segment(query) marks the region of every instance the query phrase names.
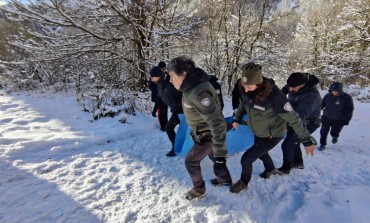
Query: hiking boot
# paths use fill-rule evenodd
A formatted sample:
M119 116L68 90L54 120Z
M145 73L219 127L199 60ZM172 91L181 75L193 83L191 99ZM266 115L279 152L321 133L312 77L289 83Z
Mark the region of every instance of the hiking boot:
M335 144L338 142L338 137L333 137L332 139L332 143Z
M321 146L317 149L321 151L322 151L327 149L326 145L319 145Z
M205 196L206 189L204 186L203 188L197 189L198 188L193 188L185 194L185 199L190 200L192 200L196 198L201 198Z
M260 177L265 179L270 178L271 174L272 175L278 174L278 170L276 168L270 171L265 170L265 171L260 174Z
M241 179L239 180L238 181L238 182L230 187L230 192L233 193L238 193L247 188L247 184L245 184Z
M167 151L166 156L171 157L177 156L176 155L174 151L174 150L172 150L168 152Z
M231 186L232 184L232 180L227 180L229 181L219 178L215 178L210 180L213 186Z
M292 168L299 169L304 169L304 163L293 163L292 166Z
M279 175L289 175L290 173L291 168L290 168L283 166L279 168L278 167Z

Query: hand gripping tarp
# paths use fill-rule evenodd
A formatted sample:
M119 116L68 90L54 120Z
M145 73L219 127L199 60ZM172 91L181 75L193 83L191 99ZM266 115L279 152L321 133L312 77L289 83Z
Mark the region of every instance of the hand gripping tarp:
M228 149L228 155L230 155L241 152L245 151L251 147L254 143L254 136L249 127L246 125L241 124L237 129L228 129L226 136L226 145ZM190 150L194 143L190 135L190 129L183 114L179 114L180 124L177 130L175 141L175 153L179 156L185 156ZM231 124L234 120L233 116L225 118L227 124ZM242 120L246 120L246 116L244 116Z

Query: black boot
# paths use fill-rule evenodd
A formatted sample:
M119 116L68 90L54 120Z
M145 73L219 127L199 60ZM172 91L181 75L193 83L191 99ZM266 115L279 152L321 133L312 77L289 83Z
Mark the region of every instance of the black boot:
M269 171L266 170L260 174L260 177L265 179L270 178L271 174L272 175L278 174L278 171L275 167L273 170Z
M173 149L166 153L166 156L171 157L177 156L176 155L174 151L174 149Z
M332 143L335 144L338 142L338 137L333 137L332 139Z
M233 193L238 193L242 191L243 190L247 189L247 184L246 184L240 179L237 183L230 187L230 192Z
M226 180L216 177L218 178L215 178L210 180L213 186L231 186L232 184L232 180Z
M279 174L280 175L289 175L290 173L291 168L289 168L283 165L282 167L278 168Z

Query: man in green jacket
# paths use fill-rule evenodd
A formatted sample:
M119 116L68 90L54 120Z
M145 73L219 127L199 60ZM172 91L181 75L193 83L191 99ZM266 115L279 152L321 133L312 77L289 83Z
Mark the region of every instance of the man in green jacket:
M248 125L254 134L254 145L244 153L241 159L242 169L241 179L229 189L233 193L238 193L246 188L251 178L253 168L252 164L258 159L262 160L265 168L264 172L259 175L263 178L268 178L272 175L278 173L268 152L277 145L286 133L287 124L292 128L300 141L304 144L307 155L313 155L314 153L316 142L305 127L302 121L298 115L294 110L284 94L278 89L273 80L262 76L262 67L258 64L252 62L242 65L242 76L240 84L242 102L239 106L235 116L234 128L238 128L239 124L242 120L243 114L247 114L248 119L247 121Z
M171 60L167 68L169 72L171 82L175 87L183 93L183 111L189 126L192 129L191 134L194 141L194 145L188 153L185 159L185 165L191 177L194 187L186 193L185 198L189 200L204 196L206 191L205 183L202 176L200 163L207 155L214 163L213 167L216 178L211 180L211 183L216 186L223 185L231 186L232 180L226 164L227 151L226 144L226 123L222 113L221 103L216 91L209 82L207 74L201 69L196 67L194 61L188 57L184 56L180 56Z

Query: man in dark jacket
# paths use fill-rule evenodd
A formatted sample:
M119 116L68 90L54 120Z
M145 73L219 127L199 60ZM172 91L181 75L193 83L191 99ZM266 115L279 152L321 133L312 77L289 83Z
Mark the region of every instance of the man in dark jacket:
M310 134L297 114L293 109L286 97L275 84L273 80L263 77L261 65L250 62L242 66L241 88L244 90L241 94L241 102L235 115L235 122L233 122L233 127L238 128L244 114L247 114L247 123L254 135L254 145L243 154L241 159L242 171L241 176L237 183L230 188L230 192L234 193L238 193L247 188L248 184L252 177L253 163L258 159L262 160L265 169L260 175L261 178L268 178L272 175L278 173L271 158L268 153L272 149L281 141L286 132L286 126L289 125L297 135L300 142L304 144L307 155L314 155L316 141Z
M334 82L329 89L329 93L326 94L323 99L321 108L323 109L323 114L321 118L322 122L322 126L320 132L320 144L319 150L325 150L327 142L326 142L329 131L332 138L332 143L335 144L337 143L339 135L344 125L348 125L352 118L354 107L353 100L351 96L343 91L343 84L339 82Z
M322 100L316 85L319 83L319 79L315 76L310 74L297 72L298 73L292 73L287 80L287 85L283 86L282 92L284 93L288 92L288 99L293 108L298 114L311 135L320 125L321 104ZM288 127L287 135L282 144L283 156L283 165L278 169L281 174L289 174L292 167L303 169L304 167L301 149L300 146L300 141L292 128Z
M204 196L206 191L205 183L202 176L200 162L208 155L210 159L214 162L213 168L217 178L211 180L211 183L216 186L221 185L232 185L232 180L226 164L226 157L228 152L226 146L226 122L221 111L221 103L217 93L208 80L207 74L201 69L196 67L194 61L185 56L180 56L172 59L168 66L168 69L172 84L183 93L183 106L184 114L191 130L191 134L194 141L194 145L188 153L185 159L185 165L191 177L194 187L186 193L185 198L189 200Z
M232 93L232 106L233 110L237 109L239 106L240 102L241 98L240 100L241 95L240 84L241 79L239 77L236 82L233 88Z
M175 140L176 134L174 130L175 128L180 122L178 115L179 113L183 113L181 104L182 98L182 93L175 89L173 85L170 82L170 78L168 75L166 78L164 73L157 65L151 69L149 73L152 81L157 84L158 96L152 112L152 115L155 117L157 109L160 105L162 103L170 107L170 110L172 114L165 127L165 130L172 145L171 150L165 155L170 157L175 156L174 147Z
M165 131L165 127L168 121L168 106L162 102L162 103L159 104L157 109L156 112L158 116L158 121L160 126L160 130L163 131ZM158 93L157 84L152 81L149 78L148 85L148 86L151 92L151 101L155 103L157 101ZM154 116L155 118L155 113Z
M221 85L218 81L218 78L213 75L208 75L209 81L214 88L215 89L220 101L221 105L221 111L224 107L224 105L222 92Z

